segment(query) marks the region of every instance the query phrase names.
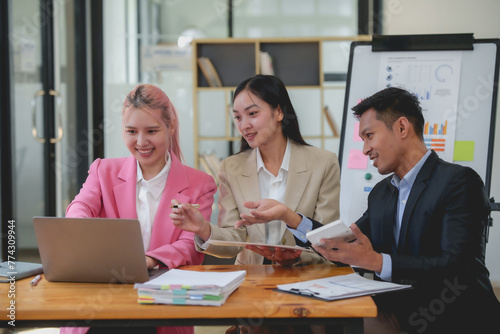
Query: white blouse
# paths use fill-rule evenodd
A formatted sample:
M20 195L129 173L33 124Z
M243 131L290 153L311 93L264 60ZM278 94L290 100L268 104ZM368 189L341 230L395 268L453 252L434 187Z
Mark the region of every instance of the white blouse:
M148 180L144 180L142 171L138 162L137 163L137 176L136 199L136 206L137 216L140 223L144 247L145 252L149 250L152 229L155 217L168 176L171 166L171 160L169 152L167 152L166 163L163 169L152 179Z
M290 158L291 147L287 139L287 145L281 166L277 176L275 176L266 169L259 149L256 149L257 159L257 171L260 190L261 199L274 199L284 204L284 199L286 190L287 180ZM281 237L286 226L281 220L274 220L265 224L266 230L265 241L266 239L266 244L281 244Z

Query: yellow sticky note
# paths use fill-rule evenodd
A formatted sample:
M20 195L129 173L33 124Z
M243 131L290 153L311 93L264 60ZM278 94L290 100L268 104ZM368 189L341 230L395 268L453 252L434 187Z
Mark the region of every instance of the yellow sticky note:
M456 161L473 161L474 159L474 150L475 142L473 141L455 141L454 150L453 160Z

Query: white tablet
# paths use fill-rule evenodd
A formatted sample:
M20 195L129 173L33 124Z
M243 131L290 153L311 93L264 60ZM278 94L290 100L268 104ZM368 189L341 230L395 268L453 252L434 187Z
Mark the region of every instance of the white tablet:
M355 238L352 232L349 227L344 224L340 219L331 223L325 225L321 227L308 232L306 233L307 238L312 244L316 245L320 245L320 239L340 239L344 241L349 242L355 240Z

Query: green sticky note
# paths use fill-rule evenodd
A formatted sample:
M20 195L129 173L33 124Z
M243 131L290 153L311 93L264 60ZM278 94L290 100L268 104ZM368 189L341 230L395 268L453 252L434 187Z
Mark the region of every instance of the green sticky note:
M456 161L473 161L474 159L474 150L475 142L473 141L455 141L453 160Z

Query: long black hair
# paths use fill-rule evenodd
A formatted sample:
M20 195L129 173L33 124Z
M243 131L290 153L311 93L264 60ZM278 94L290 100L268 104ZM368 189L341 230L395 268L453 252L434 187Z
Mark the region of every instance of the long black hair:
M249 91L270 105L274 110L279 106L283 113L283 119L281 122L282 131L285 137L291 139L301 145L309 145L304 140L300 132L297 116L294 109L285 86L279 78L271 75L256 75L245 80L239 84L234 93L233 102L239 94L244 91ZM240 146L240 153L251 148L242 135Z

